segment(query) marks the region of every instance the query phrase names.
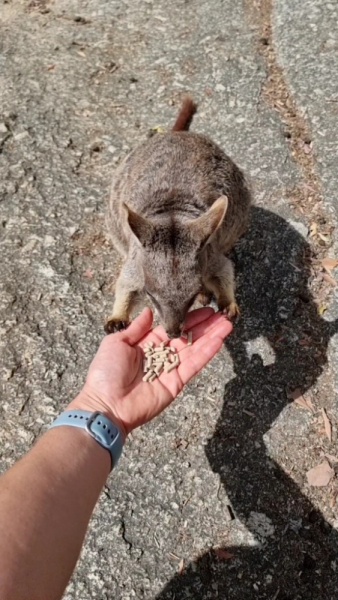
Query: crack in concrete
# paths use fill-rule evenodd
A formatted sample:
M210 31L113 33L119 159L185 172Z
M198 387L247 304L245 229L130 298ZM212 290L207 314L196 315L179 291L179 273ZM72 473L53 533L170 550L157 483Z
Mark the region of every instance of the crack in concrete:
M261 97L276 111L285 127L284 132L285 137L288 141L289 150L300 171L300 182L291 190L286 191L293 208L310 224L313 220L321 228L325 228L325 234L331 235L333 229L327 217L324 207L320 181L317 172L315 156L312 149L310 128L304 116L299 109L286 81L283 69L278 62L278 58L273 39L272 22L272 16L273 4L272 0L244 0L245 10L255 28L257 37L257 50L264 62L267 73L267 76L262 88ZM319 237L315 237L311 240L317 255L321 255L323 250L327 250L327 243Z
M25 411L28 404L30 400L31 396L30 392L24 401L19 411L19 415L21 416L24 412Z
M133 545L132 544L126 537L126 527L124 518L122 518L121 521L121 525L120 529L123 541L124 541L127 546L128 553L129 552L130 552L132 548Z
M6 143L9 139L13 137L13 134L10 132L9 132L1 139L0 144L0 154L2 154L4 152Z

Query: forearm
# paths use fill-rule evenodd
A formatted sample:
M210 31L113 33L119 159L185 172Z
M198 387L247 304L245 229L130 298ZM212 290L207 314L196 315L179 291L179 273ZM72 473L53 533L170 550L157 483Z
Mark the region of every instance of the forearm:
M111 466L110 453L103 448L84 430L66 426L58 426L46 433L29 453L0 479L0 600L59 600L75 566L91 515ZM84 388L68 408L101 412L117 426L123 437L135 428L151 420L169 405L183 387L220 349L224 338L231 332L231 325L220 312L216 314L210 307L188 313L185 327L193 333L194 344L187 346L184 340L176 339L174 347L180 354L180 363L177 369L164 373L151 384L143 381L143 348L146 341L156 345L168 342L166 334L160 327L151 330L152 312L148 308L124 331L104 338L89 370Z
M61 598L78 558L91 514L110 470L111 461L109 452L101 447L84 431L66 427L59 427L45 433L31 451L0 479L0 599L5 600L55 600Z

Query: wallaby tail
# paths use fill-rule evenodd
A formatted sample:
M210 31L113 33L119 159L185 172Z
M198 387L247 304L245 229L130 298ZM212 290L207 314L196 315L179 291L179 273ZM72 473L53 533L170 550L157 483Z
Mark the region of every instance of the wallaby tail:
M172 129L173 132L188 130L191 123L193 117L197 110L197 106L189 95L186 95L183 99L181 108L178 115L174 125Z

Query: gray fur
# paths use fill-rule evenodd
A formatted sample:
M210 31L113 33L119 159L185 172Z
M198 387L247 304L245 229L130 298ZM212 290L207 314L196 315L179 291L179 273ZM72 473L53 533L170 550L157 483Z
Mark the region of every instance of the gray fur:
M234 316L238 311L234 295L234 281L232 264L226 256L246 227L250 202L250 194L242 173L233 162L217 145L202 135L182 131L156 135L135 149L117 168L111 190L108 217L108 228L114 244L125 260L117 284L113 315L107 320L106 331L112 331L120 328L129 322L132 309L137 296L145 291L149 294L169 337L179 336L186 313L198 294L208 297L208 291L213 293L220 309L229 311Z

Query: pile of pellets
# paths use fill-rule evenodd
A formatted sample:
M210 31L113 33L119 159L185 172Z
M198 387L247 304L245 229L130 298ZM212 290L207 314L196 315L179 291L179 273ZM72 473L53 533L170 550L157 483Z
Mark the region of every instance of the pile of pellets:
M171 346L167 346L167 342L162 342L156 348L154 342L147 342L143 348L145 357L143 370L145 374L143 378L143 381L151 382L158 377L164 372L169 373L174 369L178 367L180 363L179 354L175 348ZM192 341L191 331L187 335L188 345L191 345Z

